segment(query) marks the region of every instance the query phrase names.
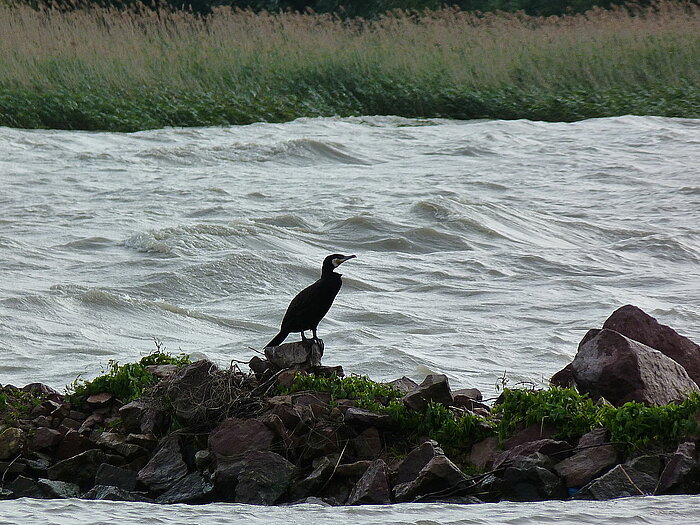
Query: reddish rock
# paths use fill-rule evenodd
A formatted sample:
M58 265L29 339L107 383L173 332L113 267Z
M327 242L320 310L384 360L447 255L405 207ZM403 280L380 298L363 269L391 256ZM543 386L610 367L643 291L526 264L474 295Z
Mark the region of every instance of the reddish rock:
M411 451L398 466L396 473L396 477L395 484L399 484L413 481L420 472L435 456L444 455L443 450L439 447L438 443L432 440L428 440L423 443Z
M387 383L388 385L405 394L407 394L418 388L419 384L408 377L404 376L400 378Z
M146 366L146 370L152 374L160 379L166 379L174 375L178 371L179 367L173 364L163 364L161 365L150 365Z
M418 411L423 411L427 406L430 401L448 406L452 405L453 401L453 397L451 393L447 376L440 374L429 374L426 378L415 390L406 395L403 399L405 406L410 409Z
M105 392L106 393L93 394L86 399L87 403L92 405L99 406L105 405L114 399L114 394Z
M499 454L495 459L493 465L493 469L496 469L508 462L511 462L521 457L526 457L538 452L546 456L553 456L557 459L571 450L571 445L567 442L548 439L543 439L518 445Z
M34 436L33 435L29 444L29 449L36 451L53 448L61 442L62 436L59 431L45 427L40 427L35 430Z
M445 455L437 455L431 459L428 463L418 474L414 480L396 485L394 488L394 495L397 502L409 502L418 500L423 496L435 494L459 488L464 490L468 479L464 473L451 461Z
M632 305L626 305L616 310L604 323L603 328L613 330L622 334L629 338L642 343L661 352L684 367L690 378L700 385L700 346L689 339L679 334L670 327L662 324L639 308Z
M383 448L383 445L381 437L378 431L375 427L370 427L361 432L357 437L352 440L352 444L355 452L355 456L359 459L373 459L379 456Z
M232 418L226 420L213 430L209 437L209 448L215 457L226 456L241 456L246 452L252 450L268 450L272 445L274 438L274 433L262 422L252 419L244 419Z
M93 430L96 425L103 423L104 419L104 415L96 413L93 413L85 419L78 430L82 434L87 433Z
M559 476L563 478L567 487L581 487L607 470L618 462L618 454L613 445L602 445L580 450L571 457L567 458L555 465L554 470Z
M490 469L498 452L498 438L495 436L491 436L473 445L470 454L470 463L481 469Z
M55 456L57 460L67 459L86 451L93 447L93 446L89 439L78 432L74 430L69 430L63 437L59 445Z
M394 422L389 414L382 414L361 408L349 407L344 413L344 418L345 422L357 426L367 426L386 429L396 426Z
M453 395L456 400L459 395L461 398L465 398L476 401L483 401L483 396L480 390L476 388L466 388L464 389L460 389L453 392Z
M589 394L594 398L603 397L614 405L619 406L629 401L637 401L649 404L664 405L686 397L691 392L699 391L698 385L690 378L683 367L657 350L626 337L614 330L590 330L580 343L577 355L569 366L569 371L580 392ZM552 383L557 384L556 375L552 379Z
M267 360L278 369L286 369L291 368L299 370L304 370L321 365L321 359L323 355L323 343L321 343L310 340L287 343L272 347L266 347L264 350Z
M503 449L508 450L525 443L536 441L543 439L550 439L557 433L557 429L547 425L537 424L533 424L517 432L503 443Z
M368 504L384 504L391 503L391 497L386 464L381 458L373 461L366 471L353 488L347 502L348 505Z

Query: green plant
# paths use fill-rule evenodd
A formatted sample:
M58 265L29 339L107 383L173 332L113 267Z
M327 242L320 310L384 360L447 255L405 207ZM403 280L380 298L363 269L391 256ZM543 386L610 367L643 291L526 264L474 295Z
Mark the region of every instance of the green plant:
M184 353L174 356L163 351L160 343L156 341L157 349L152 353L144 357L138 363L127 363L121 366L116 360L110 360L104 373L89 382L79 377L66 387L67 397L77 403L82 403L91 395L105 392L111 393L120 401L127 403L142 396L146 390L157 383L158 379L155 375L148 371L147 366L154 365L172 364L180 367L190 363L190 357Z
M16 425L18 420L29 416L33 408L41 404L47 397L43 394L32 392L28 392L10 387L0 387L0 421L5 424L11 426Z

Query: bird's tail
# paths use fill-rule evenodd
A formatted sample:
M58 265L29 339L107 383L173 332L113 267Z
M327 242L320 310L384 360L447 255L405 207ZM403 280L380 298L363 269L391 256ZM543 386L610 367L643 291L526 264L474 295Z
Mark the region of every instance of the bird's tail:
M266 346L267 347L271 347L280 345L286 338L289 334L289 332L280 331Z

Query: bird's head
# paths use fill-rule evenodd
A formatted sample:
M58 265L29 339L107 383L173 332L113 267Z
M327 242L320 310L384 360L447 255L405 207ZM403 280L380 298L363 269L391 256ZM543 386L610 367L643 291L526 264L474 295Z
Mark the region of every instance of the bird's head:
M329 272L333 272L333 270L348 260L357 257L354 255L350 255L348 256L340 254L334 254L327 256L324 260L322 271L322 274L325 274Z

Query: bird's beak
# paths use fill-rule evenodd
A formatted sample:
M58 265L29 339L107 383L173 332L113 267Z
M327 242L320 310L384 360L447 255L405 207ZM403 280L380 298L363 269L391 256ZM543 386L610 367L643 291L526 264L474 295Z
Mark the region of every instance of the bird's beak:
M338 265L339 265L351 259L356 258L356 256L354 255L349 255L351 256L347 256L338 259Z

